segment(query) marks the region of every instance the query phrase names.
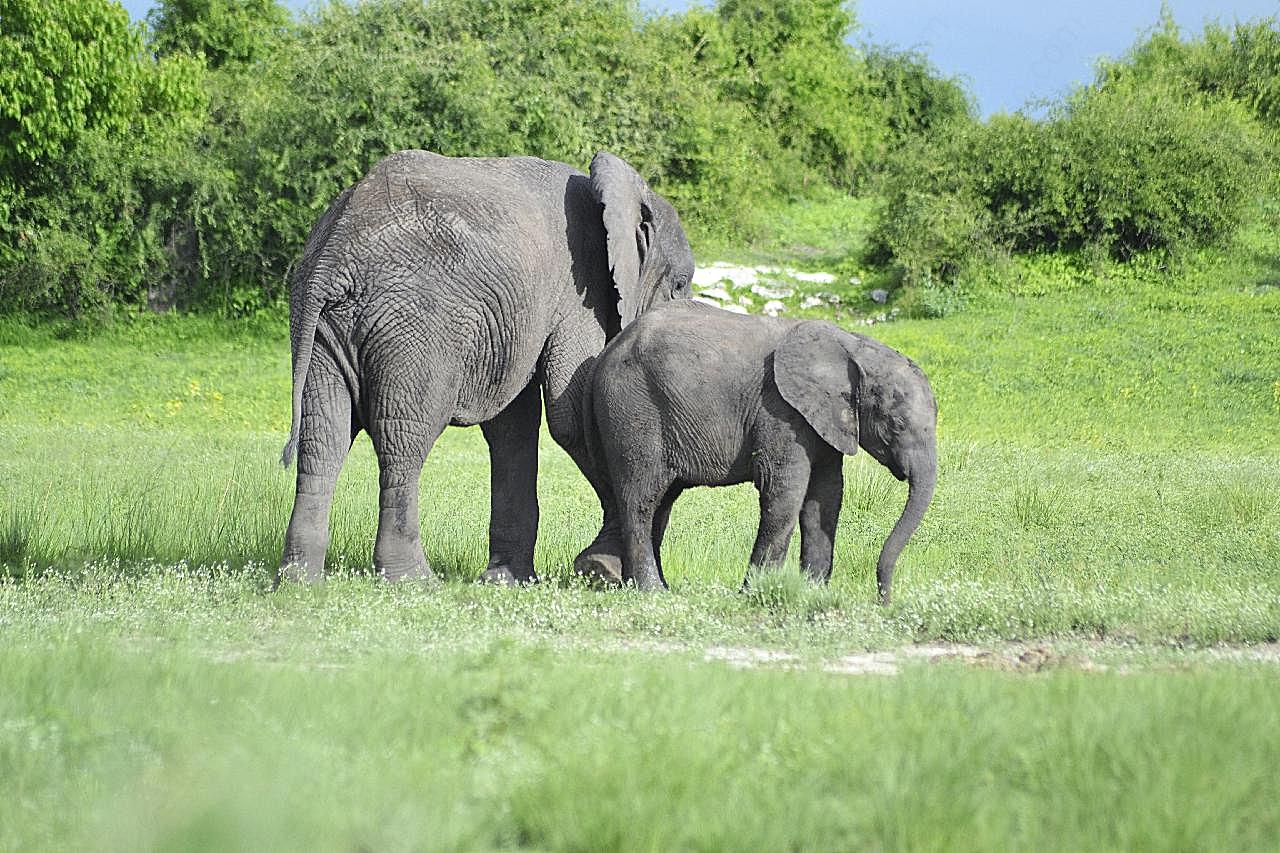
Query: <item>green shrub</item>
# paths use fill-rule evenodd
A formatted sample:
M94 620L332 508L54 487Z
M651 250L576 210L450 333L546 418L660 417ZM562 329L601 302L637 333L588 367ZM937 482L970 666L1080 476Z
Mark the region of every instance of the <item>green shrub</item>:
M0 298L9 309L56 308L74 314L112 303L139 303L174 268L177 255L173 215L187 191L194 163L189 144L203 121L202 63L182 54L155 60L144 52L141 31L131 26L123 9L107 0L68 0L34 3L23 0L0 0L0 150Z
M1058 243L1070 246L1097 243L1121 259L1152 248L1187 249L1218 244L1239 226L1244 206L1254 198L1265 176L1266 147L1256 126L1246 112L1233 103L1186 96L1176 87L1155 83L1137 87L1107 87L1081 91L1069 102L1064 116L1050 126L1070 158L1065 165L1072 197L1070 215L1059 224Z
M983 196L979 192L978 148L983 129L979 124L961 121L952 123L931 136L918 138L902 147L890 157L876 187L884 200L870 238L870 261L895 265L908 286L934 285L940 280L954 280L992 246L995 231Z
M1122 59L1102 64L1099 75L1100 85L1141 85L1157 81L1183 86L1217 100L1233 100L1250 110L1259 119L1273 127L1280 123L1280 25L1274 17L1236 23L1230 27L1210 22L1199 37L1185 40L1171 13L1166 10L1153 30L1134 45Z
M645 15L636 0L431 0L331 0L292 20L280 0L163 0L150 16L151 37L110 0L0 0L0 296L9 308L54 308L73 315L106 306L207 307L233 315L253 314L283 300L285 273L317 217L336 195L393 150L425 147L448 155L536 155L584 167L599 148L623 155L678 206L693 235L737 242L755 235L757 213L783 201L857 186L886 150L965 108L953 83L937 83L926 62L881 51L865 57L847 43L856 25L851 8L839 0L728 0L666 16Z
M878 114L879 137L866 153L868 170L877 171L890 153L911 140L928 135L950 123L974 118L975 104L956 79L943 77L923 54L913 51L901 51L871 45L864 53L865 78L863 95L867 109Z
M908 284L955 279L970 265L992 251L1030 252L1089 249L1123 260L1152 249L1181 251L1219 244L1235 232L1265 178L1268 149L1256 122L1237 103L1211 100L1165 82L1150 81L1138 86L1113 84L1079 89L1048 120L1036 121L1022 115L996 116L985 123L955 122L904 147L889 160L880 187L886 201L872 241L880 260L892 260Z
M747 105L756 121L774 138L788 159L778 165L801 177L819 179L848 190L865 160L864 145L879 135L875 116L860 98L866 73L847 40L856 26L852 9L842 0L720 0L717 7L722 29L731 53L731 64L720 72L723 95Z
M152 29L151 42L153 48L160 54L184 53L204 56L210 68L218 68L230 62L249 62L268 55L274 38L283 32L289 21L288 11L276 0L160 0L159 4L149 12L147 18Z

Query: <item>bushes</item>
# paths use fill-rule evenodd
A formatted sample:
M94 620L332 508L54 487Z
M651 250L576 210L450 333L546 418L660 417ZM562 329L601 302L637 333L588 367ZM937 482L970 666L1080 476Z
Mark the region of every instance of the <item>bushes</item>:
M1264 180L1265 145L1257 127L1244 110L1229 102L1184 96L1176 87L1155 84L1139 87L1113 87L1077 94L1064 118L1051 126L1049 132L1058 136L1067 155L1068 213L1057 225L1059 245L1069 247L1093 243L1122 258L1154 248L1195 248L1219 243L1237 229L1244 209Z
M994 117L985 124L954 122L892 156L880 186L887 200L873 240L881 259L894 261L909 284L940 278L954 280L983 254L992 251L1028 252L1091 249L1121 260L1151 249L1181 250L1218 244L1234 232L1266 174L1267 145L1255 121L1238 105L1188 93L1187 89L1155 80L1138 86L1113 83L1078 90L1049 120L1038 121L1019 115Z
M699 47L716 18L698 10L678 18L642 21L625 0L571 0L557 3L499 0L495 2L370 0L356 5L333 3L299 24L296 32L273 49L271 62L220 71L215 77L213 144L234 176L238 193L200 240L210 269L204 299L240 312L281 298L283 275L316 218L337 194L386 154L405 148L425 148L449 155L491 156L526 153L585 167L598 149L610 149L628 159L695 224L718 221L730 229L746 220L756 199L773 191L749 111L718 96Z
M105 304L212 307L234 314L249 313L283 298L283 276L316 217L337 193L392 150L419 147L456 155L532 154L584 166L601 147L627 158L678 206L692 232L739 240L752 232L757 210L827 185L848 190L861 182L890 142L930 126L955 85L934 86L928 65L878 52L871 61L848 45L855 19L842 0L723 0L712 10L696 6L676 15L645 17L635 0L332 0L294 21L280 0L160 0L149 39L110 0L0 0L0 137L0 286L6 308L51 307L75 314ZM49 34L43 42L25 37L24 31Z
M109 0L0 1L0 295L6 308L43 307L74 313L109 304L216 308L228 314L249 313L283 299L283 277L315 219L335 195L392 150L421 147L456 155L531 154L585 166L597 149L609 149L632 161L678 208L693 234L739 241L754 234L757 211L831 187L847 192L873 186L885 199L874 245L910 281L937 289L972 276L991 254L1092 248L1121 259L1144 250L1213 244L1232 232L1261 181L1268 136L1280 121L1280 34L1271 22L1208 29L1203 39L1183 43L1170 20L1042 122L1015 115L977 123L964 92L917 54L849 46L857 21L842 0L727 0L668 16L646 17L635 0L333 0L295 21L278 0L161 0L149 39Z
M1217 100L1232 100L1246 108L1265 124L1274 128L1280 124L1280 32L1275 18L1238 23L1229 28L1216 23L1208 24L1200 37L1184 41L1179 27L1166 9L1157 26L1119 61L1105 63L1100 69L1099 80L1102 86L1120 85L1139 86L1155 81L1177 85Z
M530 154L586 167L596 150L609 149L629 160L676 205L693 232L744 236L764 203L831 181L847 189L862 161L863 125L875 111L861 108L860 60L843 41L853 20L835 0L789 0L781 5L725 1L717 11L693 8L679 15L644 19L632 0L494 0L482 4L471 0L368 0L358 4L333 2L301 20L256 63L226 63L210 76L213 103L207 137L236 191L203 198L208 227L198 230L204 278L190 284L187 299L242 313L281 298L283 275L321 209L381 157L400 148L425 148L452 155Z
M0 39L0 299L6 307L57 307L74 315L111 302L142 302L173 266L170 228L191 160L184 151L204 112L203 65L183 55L156 61L144 53L142 33L131 26L123 9L108 0L64 0L58 3L0 0L4 32Z

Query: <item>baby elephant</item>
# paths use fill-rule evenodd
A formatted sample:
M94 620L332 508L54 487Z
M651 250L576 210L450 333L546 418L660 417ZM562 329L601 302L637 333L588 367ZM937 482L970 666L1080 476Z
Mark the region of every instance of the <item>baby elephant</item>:
M880 601L888 604L895 561L929 505L936 482L936 406L927 378L911 360L871 338L847 332L829 323L739 315L694 302L673 302L643 315L620 333L596 361L583 417L595 469L607 474L608 483L596 483L622 534L621 579L644 590L665 587L659 551L673 503L685 488L753 482L760 493L760 522L751 560L752 567L782 563L798 517L801 528L801 564L814 581L826 582L832 570L833 542L843 494L842 459L862 447L910 487L906 506L883 546L876 568ZM617 572L607 555L582 555L575 568L582 574L610 576Z

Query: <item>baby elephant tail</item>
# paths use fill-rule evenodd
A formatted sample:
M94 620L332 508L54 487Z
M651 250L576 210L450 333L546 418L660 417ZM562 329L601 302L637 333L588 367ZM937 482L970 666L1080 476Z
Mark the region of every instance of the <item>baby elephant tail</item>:
M596 369L600 361L598 357L587 376L582 396L582 430L590 468L588 475L602 500L612 497L609 485L607 463L601 438L599 424L595 409L595 390Z

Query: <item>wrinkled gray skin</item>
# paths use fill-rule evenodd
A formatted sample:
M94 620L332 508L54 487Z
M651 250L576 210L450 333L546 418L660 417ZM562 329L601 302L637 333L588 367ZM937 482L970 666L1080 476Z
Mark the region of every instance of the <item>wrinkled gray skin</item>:
M653 304L688 295L694 260L674 209L621 160L602 151L592 162L589 177L564 164L530 158L458 159L407 150L384 158L365 178L341 194L312 230L291 284L290 317L293 370L292 430L283 461L298 456L296 497L285 540L280 578L308 581L321 579L329 535L328 517L335 482L354 437L363 428L373 441L380 469L379 520L373 555L374 567L388 579L432 577L420 540L418 490L421 467L445 426L480 424L491 454L490 551L485 580L510 583L534 581L533 554L539 516L536 490L537 448L543 396L551 435L598 486L582 433L583 392L592 362L612 335ZM620 552L614 523L608 512L605 526L589 550L606 556Z
M608 472L608 483L624 542L619 578L643 589L665 588L659 553L672 505L684 488L754 482L760 494L760 523L750 562L753 567L782 563L798 517L801 529L801 565L815 582L825 582L831 575L834 537L843 493L842 458L863 448L910 487L906 507L883 546L877 565L877 583L881 601L888 604L894 564L932 499L936 478L936 405L927 378L911 360L871 338L846 332L829 323L738 315L698 303L684 302L665 306L642 317L611 342L596 363L588 399L585 428L593 455ZM610 579L615 573L611 562L582 556L577 570Z

